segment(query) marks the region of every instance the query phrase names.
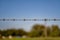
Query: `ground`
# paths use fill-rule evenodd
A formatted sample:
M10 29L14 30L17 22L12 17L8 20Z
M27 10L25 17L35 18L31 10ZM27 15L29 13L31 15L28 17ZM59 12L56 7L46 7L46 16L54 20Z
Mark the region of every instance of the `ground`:
M0 39L1 40L60 40L60 37L51 37L45 38L39 37L41 38L16 38L8 39L10 38Z

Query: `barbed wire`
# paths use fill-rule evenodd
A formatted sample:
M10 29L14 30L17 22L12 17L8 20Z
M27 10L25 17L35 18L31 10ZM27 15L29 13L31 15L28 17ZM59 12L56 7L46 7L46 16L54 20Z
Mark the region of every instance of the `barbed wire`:
M0 18L0 21L60 21L60 19L12 19Z

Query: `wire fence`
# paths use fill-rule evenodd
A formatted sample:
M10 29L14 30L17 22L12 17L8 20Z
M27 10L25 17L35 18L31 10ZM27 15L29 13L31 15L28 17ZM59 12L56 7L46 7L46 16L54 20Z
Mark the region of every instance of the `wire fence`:
M60 19L5 19L7 18L3 19L4 18L1 19L0 17L0 21L60 21Z

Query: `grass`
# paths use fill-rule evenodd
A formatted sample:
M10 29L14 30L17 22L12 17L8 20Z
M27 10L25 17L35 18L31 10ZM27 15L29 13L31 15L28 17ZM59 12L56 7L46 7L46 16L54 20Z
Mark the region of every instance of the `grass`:
M8 39L10 38L0 39L1 40L60 40L60 37L51 37L45 38L42 37L38 38L16 38Z

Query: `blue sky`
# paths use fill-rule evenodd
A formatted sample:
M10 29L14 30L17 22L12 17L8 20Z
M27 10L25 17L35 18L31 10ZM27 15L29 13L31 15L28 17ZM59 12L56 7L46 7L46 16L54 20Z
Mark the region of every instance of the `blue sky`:
M0 0L0 18L60 18L60 0ZM29 29L32 24L39 23L41 22L31 22L33 23L29 22L0 22L0 27L1 29L6 28L16 28L14 27L18 28L22 28L22 27L29 30ZM28 27L26 26L30 26ZM28 23L29 23L30 24L28 24ZM8 26L10 27L7 27Z

